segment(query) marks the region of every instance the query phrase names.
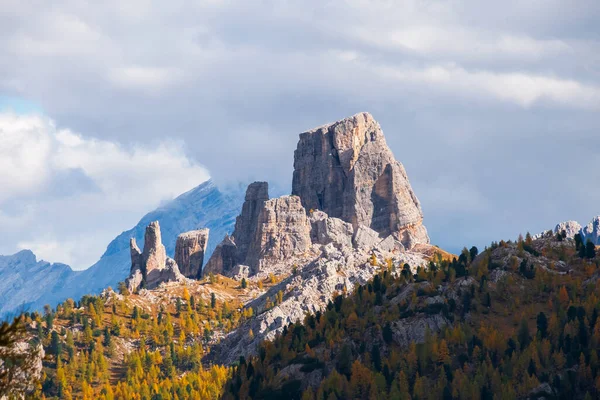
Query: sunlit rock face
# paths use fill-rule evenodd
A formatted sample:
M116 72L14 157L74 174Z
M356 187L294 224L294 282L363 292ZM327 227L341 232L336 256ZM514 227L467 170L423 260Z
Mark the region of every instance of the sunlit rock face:
M142 286L149 289L154 288L165 282L181 281L186 278L181 274L175 261L167 256L165 248L162 242L160 227L158 221L152 221L146 228L144 239L144 248L141 253L134 239L130 240L131 266L130 274L125 283L130 291L134 291L138 289Z
M322 210L332 217L341 219L352 224L355 230L361 225L373 229L382 237L386 237L393 233L398 233L402 243L406 248L411 248L418 243L429 243L428 233L422 224L423 216L419 202L410 185L404 167L394 157L386 142L379 124L367 113L360 113L346 119L302 133L294 157L294 168L292 193L300 197L306 210Z
M248 266L250 275L256 274L266 265L275 261L282 261L292 256L301 255L308 250L311 244L310 232L311 228L306 212L298 196L285 196L273 199L268 199L268 185L264 182L255 182L248 186L246 197L242 210L236 221L236 228L231 236L227 235L217 247L204 269L204 275L212 273L233 276L239 270L235 268L238 264Z

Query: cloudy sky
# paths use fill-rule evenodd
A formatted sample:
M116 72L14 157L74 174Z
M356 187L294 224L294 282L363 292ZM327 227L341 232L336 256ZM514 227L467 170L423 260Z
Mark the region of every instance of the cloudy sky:
M363 111L370 111L380 123L397 158L403 162L422 205L433 242L451 250L549 228L560 220L575 219L586 222L600 211L600 3L596 0L524 0L288 1L157 1L1 0L0 11L0 255L30 247L44 259L83 268L95 262L115 235L132 226L144 213L211 176L221 184L262 178L284 187L290 187L293 156L298 132Z

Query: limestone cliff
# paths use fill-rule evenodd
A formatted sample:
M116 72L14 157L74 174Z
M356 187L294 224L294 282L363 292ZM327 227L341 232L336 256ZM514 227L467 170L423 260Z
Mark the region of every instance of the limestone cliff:
M236 221L236 228L231 237L227 236L217 247L204 269L203 274L217 273L229 276L239 274L239 268L233 268L242 264L249 267L249 273L253 275L259 272L263 266L274 262L286 260L295 255L301 255L308 250L311 244L310 233L310 225L306 212L297 196L285 196L274 199L268 199L267 183L262 182L256 182L248 186L246 200Z
M269 200L264 202L258 215L255 233L244 263L250 267L251 273L256 273L264 267L274 261L280 261L288 259L293 256L299 256L306 252L311 245L310 232L310 224L304 208L299 197L295 196L285 196Z
M187 232L180 234L177 238L175 250L175 261L177 264L181 273L186 277L194 279L199 279L201 275L203 263L209 236L209 229L202 229Z
M234 238L237 248L237 262L242 264L247 257L249 249L254 239L256 231L258 227L258 219L260 214L264 208L264 204L269 198L267 182L254 182L249 185L246 192L245 199L240 215L236 219L235 229L232 235Z
M346 119L302 133L294 157L294 168L292 193L300 197L306 210L322 210L332 217L339 218L352 224L355 230L361 225L373 229L382 237L386 237L393 233L398 233L403 245L410 248L419 243L430 243L425 228L422 224L423 216L419 202L410 185L404 167L394 157L386 142L379 124L367 113L360 113Z

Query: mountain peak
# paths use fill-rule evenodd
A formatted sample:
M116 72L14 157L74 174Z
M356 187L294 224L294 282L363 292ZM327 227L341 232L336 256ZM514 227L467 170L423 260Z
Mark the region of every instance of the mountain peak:
M25 264L34 264L37 262L37 258L33 251L28 249L24 249L12 255L14 258Z
M331 217L339 218L352 224L355 230L360 225L371 228L384 237L396 232L401 233L403 245L409 248L418 243L430 243L425 228L422 224L423 216L420 204L410 185L405 169L394 157L386 142L380 126L369 113L360 113L348 118L301 133L297 148L294 154L294 167L292 193L300 197L306 210L320 210L325 212Z

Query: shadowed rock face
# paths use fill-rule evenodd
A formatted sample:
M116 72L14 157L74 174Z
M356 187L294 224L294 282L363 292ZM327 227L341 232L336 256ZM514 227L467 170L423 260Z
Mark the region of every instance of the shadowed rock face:
M305 208L325 211L330 217L339 218L352 224L355 230L361 225L375 230L381 237L385 237L398 232L404 246L410 248L418 243L430 243L425 228L422 224L423 217L420 204L410 185L404 168L395 158L387 145L379 124L367 113L361 113L346 119L300 134L300 138L295 154L292 193L300 197Z
M143 257L141 252L136 242L135 238L131 238L130 241L131 267L130 274L126 281L127 286L129 291L132 292L139 288L142 283L144 278L143 265Z
M183 233L178 236L175 249L175 261L177 264L181 273L188 278L196 279L200 278L209 236L209 229L202 229Z
M232 235L235 241L237 248L237 258L239 263L243 263L247 256L250 247L255 235L256 230L258 226L258 219L260 214L264 207L264 203L269 200L268 187L268 182L254 182L249 185L247 189L244 203L240 214L236 219L235 229Z
M238 250L234 240L231 236L226 235L222 242L216 247L211 257L202 271L202 276L206 276L211 273L216 274L221 274L225 276L231 276L235 266L237 265Z
M251 244L254 241L257 228L259 215L263 209L265 204L269 199L267 182L254 182L249 185L246 191L245 200L240 213L236 220L234 232L231 236L226 235L222 242L218 245L204 268L202 275L205 276L211 273L231 276L234 267L239 264L245 264Z

